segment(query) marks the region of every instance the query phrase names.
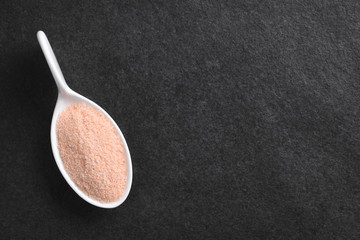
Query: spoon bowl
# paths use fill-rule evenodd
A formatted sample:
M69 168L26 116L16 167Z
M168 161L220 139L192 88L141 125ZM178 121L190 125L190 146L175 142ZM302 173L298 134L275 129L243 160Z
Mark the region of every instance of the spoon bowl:
M125 139L121 131L115 122L108 113L95 103L70 89L67 85L52 49L48 40L44 32L38 30L37 37L39 42L55 81L59 92L57 102L55 107L51 124L51 129L50 133L51 137L51 144L54 157L57 165L62 175L70 186L79 196L92 205L103 208L114 208L122 204L126 199L130 191L132 183L132 166L130 153ZM127 171L125 190L121 198L116 201L108 203L99 202L85 194L72 180L65 169L59 153L56 130L57 119L63 109L72 104L76 104L79 103L85 103L96 109L107 117L115 128L121 140L125 150L125 156Z

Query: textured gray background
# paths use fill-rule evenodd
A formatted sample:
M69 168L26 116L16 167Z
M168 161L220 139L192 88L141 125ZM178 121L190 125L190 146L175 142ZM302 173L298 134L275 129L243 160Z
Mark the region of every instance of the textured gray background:
M2 239L206 239L360 239L360 227L360 5L358 1L214 1L101 1L63 1L0 1L0 8L0 196L0 227ZM51 118L57 95L56 88L36 39L36 31L42 29L48 36L70 87L93 100L109 112L120 126L128 142L133 159L134 175L133 187L128 199L121 207L111 210L96 209L79 198L67 185L57 169L51 152L49 135Z

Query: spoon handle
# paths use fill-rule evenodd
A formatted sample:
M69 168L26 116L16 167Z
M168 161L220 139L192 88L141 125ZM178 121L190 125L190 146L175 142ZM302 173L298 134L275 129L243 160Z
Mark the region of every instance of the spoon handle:
M37 33L37 37L40 45L45 57L53 76L55 81L58 88L59 93L63 95L66 94L70 93L72 91L67 85L54 53L48 40L44 32L42 31L38 31Z

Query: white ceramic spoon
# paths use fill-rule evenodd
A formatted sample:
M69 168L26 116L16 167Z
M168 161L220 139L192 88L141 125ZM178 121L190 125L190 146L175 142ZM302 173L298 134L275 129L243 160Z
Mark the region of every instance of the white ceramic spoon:
M44 32L38 30L37 37L50 69L56 83L59 93L51 124L51 142L53 154L58 167L66 181L79 196L89 203L98 207L105 208L115 208L125 201L129 193L132 183L132 164L129 150L125 139L120 129L111 117L100 106L70 89L66 83L63 75L53 51L47 38ZM93 199L88 196L80 189L76 185L68 175L64 167L59 153L57 141L56 126L57 119L62 110L69 105L77 103L85 103L93 107L104 114L109 119L116 129L122 141L126 154L127 177L127 181L124 193L120 199L114 202L108 203L103 203Z

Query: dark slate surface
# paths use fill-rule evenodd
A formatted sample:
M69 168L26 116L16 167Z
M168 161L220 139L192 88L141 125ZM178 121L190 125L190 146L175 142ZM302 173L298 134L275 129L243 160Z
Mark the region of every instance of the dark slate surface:
M88 1L74 3L70 1L0 1L0 132L1 142L0 180L1 184L0 229L2 239L259 239L360 239L360 229L360 5L358 1L212 1L152 1ZM84 202L68 186L58 171L51 152L49 135L51 118L57 95L57 90L36 39L36 31L42 29L48 36L70 87L98 103L112 115L124 133L133 157L134 181L128 200L121 206L112 210L99 209Z

